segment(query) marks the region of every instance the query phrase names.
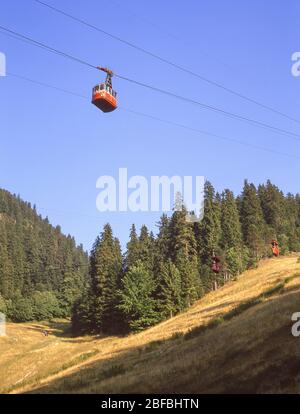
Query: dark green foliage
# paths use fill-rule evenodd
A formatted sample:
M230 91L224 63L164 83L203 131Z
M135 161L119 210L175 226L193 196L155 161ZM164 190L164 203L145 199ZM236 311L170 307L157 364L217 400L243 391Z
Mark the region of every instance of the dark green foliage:
M260 198L266 224L268 234L279 241L281 247L281 251L283 254L289 251L296 251L300 248L299 241L299 228L297 228L299 217L299 207L297 204L296 198L289 193L285 199L284 194L274 185L268 180L267 184L259 186L258 193Z
M178 194L176 208L170 218L163 214L158 225L158 234L156 238L144 225L139 232L132 226L126 253L123 258L119 242L113 235L111 227L107 224L93 246L90 257L90 267L88 275L88 259L82 247L77 247L73 238L62 234L60 227L53 228L47 219L42 219L31 205L0 189L0 311L5 313L11 320L18 321L38 320L69 316L72 308L72 327L75 334L90 333L119 334L129 330L140 330L179 313L191 305L206 292L223 284L249 267L254 266L260 258L271 256L270 240L277 238L282 254L300 250L300 196L290 194L286 196L269 181L257 188L246 181L241 195L237 199L229 189L219 195L208 181L205 185L204 216L202 222L192 224L186 219L187 211ZM213 253L220 257L222 266L220 274L216 275L211 271Z
M241 224L237 204L233 194L230 190L225 190L222 195L221 204L221 245L223 252L224 261L223 263L224 271L227 277L241 273L246 268L248 260L248 253L247 249L244 245Z
M57 297L55 295L53 292L44 291L44 292L35 291L31 297L33 316L33 320L49 320L54 317L60 317L62 314Z
M221 208L219 195L216 195L213 187L210 182L206 182L205 187L204 215L204 217L200 225L200 241L199 239L201 259L203 264L210 265L211 261L212 254L214 251L217 255L219 252L221 237Z
M75 303L73 311L73 331L79 333L97 331L108 332L108 324L105 328L104 317L106 312L107 321L113 320L120 334L126 328L134 331L143 329L157 322L173 316L185 309L206 292L223 284L230 279L235 279L237 275L246 269L255 266L260 258L272 255L270 243L274 237L279 240L282 253L300 250L300 197L289 194L285 197L278 189L268 181L266 185L256 187L246 181L241 195L236 198L228 188L220 196L208 181L205 185L204 218L200 223L190 224L186 219L187 211L179 194L176 199L176 209L170 218L163 214L158 225L158 234L156 238L143 225L139 236L134 225L132 227L122 270L119 247L115 251L111 229L106 227L101 237L97 239L91 254L91 289L86 292L81 300ZM210 329L242 312L260 302L267 296L280 291L284 287L278 286L253 301L244 303L221 318L211 321L208 325L188 334L191 338L206 329ZM221 260L222 270L218 276L212 272L212 254L218 255ZM3 261L9 272L9 260ZM3 251L3 258L8 255Z
M183 307L182 302L181 277L180 272L172 261L170 259L162 265L159 281L160 290L159 291L159 310L161 314L162 319L175 316Z
M181 283L181 303L183 308L190 306L200 296L200 291L199 260L197 250L197 243L195 237L193 226L187 222L186 218L187 212L186 208L182 205L182 210L174 212L170 221L170 258L180 273Z
M139 258L139 242L137 234L135 225L133 224L131 228L129 239L129 241L127 245L127 250L125 264L126 270L127 270L136 263Z
M138 331L151 326L158 322L159 318L157 311L156 303L152 295L155 290L155 281L148 269L140 260L134 265L133 265L125 275L122 281L122 287L119 292L120 298L120 303L119 308L124 314L131 330Z
M8 318L15 322L23 322L30 321L34 319L34 316L32 302L30 298L23 297L19 294L14 297L9 303L7 307L7 314Z
M72 311L72 333L75 335L80 335L89 333L94 331L94 318L93 309L94 305L93 298L88 290L83 293L82 297L76 300L73 306Z
M100 237L96 241L91 254L91 293L93 300L93 323L95 331L100 332L114 332L118 331L119 320L118 301L117 292L121 285L122 263L122 258L120 245L118 240L113 237L112 230L109 224L106 224Z
M230 190L225 190L222 195L221 208L221 244L224 249L230 248L234 248L236 249L241 247L243 243L241 226L239 214L237 206L236 201L233 194Z
M266 246L265 233L266 227L263 215L262 206L255 187L254 184L250 184L245 180L244 188L239 201L242 227L244 242L249 248L251 252L251 256L257 260L263 257L266 252ZM269 239L267 243L271 243Z
M1 303L5 305L7 316L12 320L19 322L33 320L49 319L58 316L70 316L71 307L75 299L82 294L83 287L86 282L88 273L87 264L87 256L81 247L77 247L74 240L71 236L64 236L59 227L55 228L49 224L48 219L42 219L30 204L4 190L0 190L0 291Z

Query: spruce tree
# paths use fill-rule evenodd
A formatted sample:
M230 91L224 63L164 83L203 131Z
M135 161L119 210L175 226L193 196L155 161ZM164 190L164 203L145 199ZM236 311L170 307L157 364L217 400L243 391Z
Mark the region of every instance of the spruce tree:
M264 237L265 231L265 224L261 204L254 184L250 184L245 180L243 191L239 202L240 206L240 214L243 234L244 242L250 250L250 257L256 261L264 256L266 250L266 246Z
M138 242L137 254L138 260L140 260L147 268L151 273L153 271L154 249L154 243L153 239L145 225L143 225L141 229L141 230Z
M204 215L199 227L196 232L198 248L201 260L201 266L200 270L201 274L202 282L204 289L209 291L213 288L217 288L219 277L212 272L212 258L214 254L220 256L222 252L220 248L221 236L221 202L220 195L215 193L215 189L209 181L206 181L204 191Z
M220 245L221 233L221 210L220 201L218 197L216 196L215 191L211 183L207 181L205 184L204 197L204 215L203 219L201 223L201 242L200 240L201 248L201 253L202 263L208 266L212 265L211 264L211 260L213 252L218 253Z
M184 307L188 307L199 297L201 288L199 274L199 264L197 250L197 245L193 230L193 225L187 222L186 218L187 216L187 210L183 205L181 211L174 211L170 221L170 258L179 271L181 279L181 300Z
M130 231L129 241L127 244L127 250L125 260L125 270L129 270L131 266L132 266L138 261L139 257L139 240L137 234L135 225L133 224Z
M97 332L114 332L117 328L118 321L116 320L117 310L117 291L120 284L120 280L122 269L122 258L119 241L113 237L111 226L106 224L103 231L94 244L91 256L91 280L94 314L94 327Z
M267 246L270 243L272 239L277 239L280 245L281 252L284 253L289 250L289 237L293 237L292 222L294 214L288 215L287 204L283 193L274 185L273 185L269 179L266 184L259 186L258 191L267 230L265 235L269 238L264 240Z
M221 212L221 246L223 251L225 266L226 266L225 273L229 273L231 275L235 275L243 271L245 267L245 256L246 252L244 248L240 219L236 201L232 192L227 189L222 193ZM225 279L229 275L225 274Z

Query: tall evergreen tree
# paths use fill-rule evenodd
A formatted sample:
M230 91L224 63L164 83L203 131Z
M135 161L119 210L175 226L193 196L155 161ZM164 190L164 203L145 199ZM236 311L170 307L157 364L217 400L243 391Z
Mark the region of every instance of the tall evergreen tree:
M139 235L137 254L138 260L140 260L147 268L151 273L153 269L154 251L154 242L146 226L144 224L141 229L140 236Z
M193 230L193 226L186 220L187 214L186 208L183 205L181 211L174 211L174 212L170 221L170 257L174 264L180 272L181 280L182 303L185 307L189 306L199 297L200 293L199 262L198 263L197 245Z
M218 278L211 270L213 254L220 256L221 254L220 246L221 238L221 202L220 195L215 193L215 189L209 181L206 181L204 191L204 212L203 219L198 226L194 226L195 234L197 238L197 244L200 257L200 270L202 282L205 291L210 291L212 287L216 288L218 284Z
M170 259L163 263L161 268L161 272L159 276L159 283L160 287L158 300L159 304L159 310L161 314L161 318L164 319L176 315L179 311L183 309L182 299L181 282L181 277L180 272L172 261Z
M119 322L117 319L117 307L116 294L120 284L120 280L122 269L122 257L119 241L113 237L111 226L106 224L100 237L98 237L94 245L91 257L91 279L92 293L94 301L94 327L99 332L113 332L117 330L117 325Z
M262 209L255 185L254 184L250 184L245 180L243 191L239 202L240 208L240 213L243 235L245 244L249 247L251 257L256 260L257 260L264 256L266 251L265 238L264 240L265 224Z
M205 184L204 195L204 215L203 219L201 223L201 233L200 237L201 253L202 263L209 266L211 265L211 260L213 252L218 252L220 246L221 232L221 212L220 199L216 196L215 191L211 183L207 181Z
M292 224L293 215L287 215L287 203L283 193L274 185L273 185L269 179L265 185L260 185L258 189L258 194L260 199L265 222L266 222L266 237L269 238L264 241L268 244L273 239L277 239L280 244L282 253L289 251L289 238L293 236Z
M222 193L221 212L221 244L223 252L225 265L226 267L225 271L232 275L236 275L245 269L247 257L247 252L244 246L241 226L239 214L236 201L232 192L227 189Z
M127 244L127 249L125 263L125 269L127 270L137 262L139 258L139 240L137 234L135 225L133 224L130 231L129 241Z

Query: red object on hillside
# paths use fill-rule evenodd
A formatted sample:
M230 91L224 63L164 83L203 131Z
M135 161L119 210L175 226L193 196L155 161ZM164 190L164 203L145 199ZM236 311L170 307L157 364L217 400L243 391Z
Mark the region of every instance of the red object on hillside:
M280 253L279 246L279 242L278 244L277 240L272 240L272 243L271 241L273 256L278 257Z
M212 266L212 271L217 274L219 274L221 270L221 265L220 261L221 261L219 257L214 255L212 258L213 261Z
M113 72L107 68L100 67L97 69L104 71L107 75L106 80L104 83L97 85L93 88L92 97L92 103L103 112L106 113L114 111L117 107L117 93L113 89L112 84L112 80Z

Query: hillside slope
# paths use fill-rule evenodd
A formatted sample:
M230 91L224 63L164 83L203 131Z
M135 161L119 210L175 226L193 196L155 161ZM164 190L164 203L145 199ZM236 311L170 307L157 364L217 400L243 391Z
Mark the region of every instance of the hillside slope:
M248 271L216 292L212 292L184 313L144 332L124 338L109 337L105 338L88 337L72 338L63 330L63 323L50 326L52 333L48 338L41 335L40 326L31 324L8 324L7 338L0 338L0 382L1 392L78 393L160 393L186 393L292 392L300 392L300 339L291 336L291 314L300 310L300 266L296 255L263 261L257 269Z

